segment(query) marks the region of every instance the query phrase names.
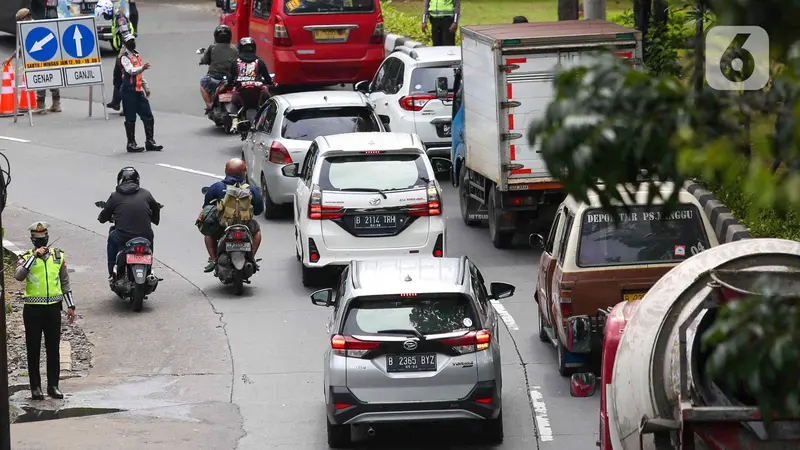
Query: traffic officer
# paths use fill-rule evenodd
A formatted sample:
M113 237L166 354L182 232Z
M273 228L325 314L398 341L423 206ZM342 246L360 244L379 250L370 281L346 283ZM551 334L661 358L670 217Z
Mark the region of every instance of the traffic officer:
M120 62L124 71L121 90L123 108L125 115L125 126L127 138L127 152L158 151L162 150L163 146L157 144L154 140L154 119L149 102L150 91L146 81L143 77L143 72L151 67L149 62L143 62L136 48L136 40L133 32L125 35L124 48L120 57ZM138 146L135 140L135 123L137 113L141 119L144 125L146 139L144 148Z
M106 106L115 110L120 110L121 97L120 90L122 82L122 67L120 63L120 59L123 49L123 41L126 36L131 33L135 33L135 27L128 18L124 11L119 8L115 8L114 3L110 0L99 0L95 7L95 16L102 17L107 20L111 20L112 44L113 48L118 48L121 50L117 56L113 72L113 96L111 101Z
M424 0L422 23L422 31L427 33L427 21L430 16L432 42L433 46L451 46L455 45L455 38L460 12L460 0Z
M60 369L60 342L62 302L67 302L67 316L70 323L75 319L75 306L64 254L60 249L48 247L49 235L48 230L49 224L45 222L36 222L29 227L33 248L19 258L14 277L19 281L26 280L24 299L23 318L26 337L27 361L31 392L33 400L44 400L41 388L40 365L41 341L43 333L46 347L48 394L52 398L63 399L63 395L58 388Z

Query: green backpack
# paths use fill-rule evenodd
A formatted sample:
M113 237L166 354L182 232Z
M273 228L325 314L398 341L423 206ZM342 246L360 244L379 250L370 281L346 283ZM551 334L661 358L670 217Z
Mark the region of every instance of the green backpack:
M218 202L219 216L220 226L227 227L238 224L247 225L253 218L252 194L247 183L236 183L226 187L225 195L222 200Z

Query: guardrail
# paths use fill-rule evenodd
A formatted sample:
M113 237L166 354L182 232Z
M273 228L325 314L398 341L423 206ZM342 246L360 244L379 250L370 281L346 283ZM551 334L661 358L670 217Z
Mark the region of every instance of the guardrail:
M714 198L712 193L701 184L694 181L687 181L683 187L697 199L710 221L720 243L727 243L745 239L749 239L753 237L745 226L740 223L731 213L729 208L725 206L722 202Z

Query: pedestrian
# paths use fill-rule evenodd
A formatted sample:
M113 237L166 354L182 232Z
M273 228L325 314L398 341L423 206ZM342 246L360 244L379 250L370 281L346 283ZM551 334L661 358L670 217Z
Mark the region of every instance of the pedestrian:
M122 55L123 47L122 43L127 35L135 32L135 27L128 18L122 9L115 7L114 3L110 0L99 0L95 7L95 16L103 18L107 20L111 20L112 47L120 49L115 61L113 73L113 96L111 101L106 106L115 110L120 110L121 96L120 90L122 83L122 78L123 72L120 60Z
M67 315L69 322L73 322L75 317L75 307L64 252L57 248L48 246L49 238L49 224L45 222L36 222L29 227L33 248L19 258L14 276L17 281L27 280L24 297L23 320L25 329L29 382L33 400L43 400L44 396L41 389L40 360L42 333L45 341L47 366L48 395L53 398L64 399L58 387L60 371L60 342L62 301L67 303Z
M136 49L136 40L133 33L128 33L125 38L123 51L120 58L120 62L124 71L121 89L122 103L125 116L125 126L127 138L127 152L160 151L164 148L154 141L154 119L149 101L151 92L146 81L143 76L143 72L151 67L149 62L143 63L139 53ZM135 124L137 113L143 122L146 139L144 148L138 146L135 139Z
M455 45L455 38L460 12L460 0L425 0L423 9L422 26L422 32L427 33L427 22L429 17L431 24L431 34L433 46L451 46Z
M36 91L37 102L37 106L32 112L39 115L46 114L48 111L45 104L46 94L46 90ZM62 112L60 101L60 89L51 89L52 105L49 111L52 112ZM15 17L17 22L31 21L36 19L31 11L27 8L22 8L17 12ZM3 62L3 67L9 63L16 57L20 57L17 53L13 54ZM34 8L35 11L40 11L41 16L37 19L43 19L46 15L46 11L43 5L41 5L41 10ZM32 1L32 6L37 3L36 1Z

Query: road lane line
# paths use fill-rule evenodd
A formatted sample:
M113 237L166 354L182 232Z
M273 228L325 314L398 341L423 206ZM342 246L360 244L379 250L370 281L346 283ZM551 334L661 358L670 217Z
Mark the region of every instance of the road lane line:
M214 174L183 167L166 164L159 163L155 165L163 167L172 169L205 176L214 178L219 179L223 179L225 177Z
M533 386L530 392L530 394L534 410L537 428L539 432L539 439L544 442L551 442L555 440L551 429L546 407L542 394L539 392L540 386Z
M499 300L491 300L492 305L497 312L510 330L520 330L516 324L513 318L504 307Z
M0 136L0 139L5 140L16 142L25 143L29 143L32 141L18 138L4 136Z

